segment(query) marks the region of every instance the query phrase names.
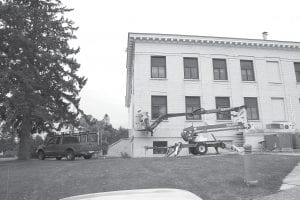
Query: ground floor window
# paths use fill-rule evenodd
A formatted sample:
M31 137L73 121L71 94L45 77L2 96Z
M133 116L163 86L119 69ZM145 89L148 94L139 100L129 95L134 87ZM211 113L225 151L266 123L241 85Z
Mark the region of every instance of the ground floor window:
M157 147L159 148L154 148L153 150L153 154L166 154L167 152L167 148L160 148L163 147L167 147L167 141L153 141L153 147Z

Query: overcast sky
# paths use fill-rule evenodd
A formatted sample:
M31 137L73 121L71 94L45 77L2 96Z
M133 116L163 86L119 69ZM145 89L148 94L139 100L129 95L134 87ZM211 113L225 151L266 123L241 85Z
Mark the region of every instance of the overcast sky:
M300 14L299 10L300 2L289 0L280 1L272 0L180 0L76 0L63 0L65 5L75 9L69 16L79 28L76 34L78 38L75 43L82 49L77 58L81 65L80 74L88 78L87 84L81 93L81 107L87 114L91 114L98 119L102 119L105 113L109 114L112 123L115 128L120 126L127 127L128 119L127 111L125 107L126 79L126 50L128 32L184 34L189 35L233 37L261 39L263 30L269 32L269 40L300 41Z

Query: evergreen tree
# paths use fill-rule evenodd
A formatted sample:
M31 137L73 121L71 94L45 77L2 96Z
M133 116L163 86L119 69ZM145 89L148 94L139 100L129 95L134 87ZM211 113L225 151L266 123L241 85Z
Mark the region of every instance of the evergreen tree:
M18 155L19 159L29 159L30 151L30 134L34 132L46 131L50 132L54 129L59 129L64 125L71 124L78 125L78 115L83 112L79 108L79 93L85 84L87 79L76 74L80 66L74 57L79 52L79 48L71 48L68 42L72 39L76 38L73 32L77 30L73 22L65 17L65 13L71 11L62 5L61 0L0 0L0 121L3 120L6 128L12 128L19 134L20 140L20 146Z

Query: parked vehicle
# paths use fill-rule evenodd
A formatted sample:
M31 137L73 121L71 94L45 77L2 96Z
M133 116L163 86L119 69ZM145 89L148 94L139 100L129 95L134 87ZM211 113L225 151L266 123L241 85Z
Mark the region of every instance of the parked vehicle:
M68 161L69 160L74 160L76 156L77 157L81 157L82 156L86 159L90 159L94 153L98 152L99 150L99 146L95 143L80 143L77 137L69 135L56 135L46 139L45 143L37 148L37 153L39 160L43 160L48 157L54 157L58 160L62 160L62 157L66 157Z

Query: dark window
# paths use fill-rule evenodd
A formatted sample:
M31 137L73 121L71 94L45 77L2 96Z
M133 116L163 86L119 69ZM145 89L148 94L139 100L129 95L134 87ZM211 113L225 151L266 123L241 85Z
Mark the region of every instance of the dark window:
M300 82L300 63L294 63L296 77L296 81L299 82Z
M244 100L244 104L246 105L247 109L247 119L250 120L259 120L259 116L258 107L257 98L253 97L245 97Z
M152 56L151 59L151 78L166 78L166 57L164 56Z
M190 113L195 110L199 109L201 106L200 101L200 97L185 97L186 107L186 113ZM201 119L201 115L187 115L186 118L188 120L199 120Z
M226 60L224 59L213 59L213 68L214 76L214 80L228 80L227 75L227 69Z
M153 150L153 154L166 154L167 152L167 147L166 149L167 145L167 141L153 141L153 147L157 147L159 148L154 148Z
M253 61L249 60L241 60L240 63L241 65L241 69L242 81L255 81L254 71L253 66Z
M151 107L152 107L151 111L152 111L151 113L152 119L155 119L159 117L160 115L167 114L167 97L165 96L152 96L151 99Z
M229 108L230 106L230 101L229 97L216 97L216 108ZM230 112L224 112L220 113L217 113L217 120L230 120L231 118Z
M80 135L80 142L83 143L87 142L87 135Z
M61 137L57 137L59 138L56 138L56 144L60 144L61 140Z
M63 144L79 143L77 142L79 142L77 137L64 137L63 140Z
M98 139L97 134L88 134L88 140L87 138L88 142L97 142Z
M47 143L47 145L54 144L56 143L56 138L53 138L53 137L49 139Z
M196 58L184 58L184 79L199 79L198 66L198 59Z

